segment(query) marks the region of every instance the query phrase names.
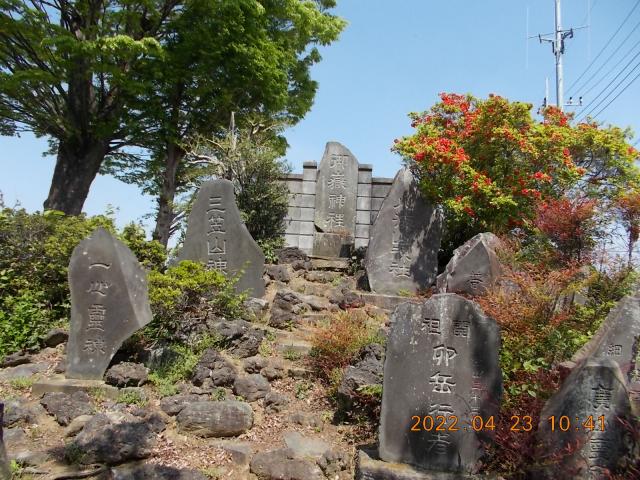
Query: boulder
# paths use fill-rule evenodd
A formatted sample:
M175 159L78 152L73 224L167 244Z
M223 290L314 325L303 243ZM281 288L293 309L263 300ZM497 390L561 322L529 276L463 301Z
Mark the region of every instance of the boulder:
M192 378L192 383L197 386L202 386L206 379L210 378L215 386L224 386L233 384L237 374L236 367L219 352L213 348L209 348L204 351L194 370Z
M362 348L359 354L358 359L354 365L346 367L342 381L338 389L338 398L343 409L348 410L354 405L360 395L358 391L361 387L368 385L382 385L383 377L384 347L378 344L371 344Z
M148 381L148 369L143 364L127 362L123 362L115 365L108 369L105 375L105 379L106 383L120 388L125 387L140 387Z
M4 357L4 358L0 363L0 368L14 367L17 366L30 363L32 358L26 353L22 351L18 351Z
M289 283L291 279L288 269L286 265L265 265L265 272L272 280L284 283Z
M267 379L261 375L257 374L251 374L245 377L239 377L235 379L233 390L235 394L241 396L248 402L252 402L264 397L271 391L271 387Z
M49 414L53 416L58 423L63 426L68 426L73 419L82 415L92 415L95 410L91 399L87 393L83 391L78 391L72 394L60 393L61 392L46 393L43 397L40 402Z
M224 401L214 402L206 401L187 404L177 416L177 425L181 432L190 433L202 437L229 437L239 435L250 429L253 424L253 411L249 403L234 401Z
M256 355L265 336L264 330L257 328L249 322L242 320L235 320L231 321L224 320L213 323L212 330L223 338L228 345L228 351L240 358L244 358Z
M163 398L160 402L160 407L162 411L171 416L177 415L189 404L203 401L204 400L202 396L194 394L180 394Z
M265 410L269 413L279 413L286 409L286 408L290 402L290 398L286 395L278 392L268 392L264 398Z
M297 247L286 247L277 251L278 260L278 264L291 264L294 270L310 270L312 265L309 256Z
M151 454L156 442L153 430L145 420L137 418L131 415L124 415L117 420L105 414L97 414L86 423L82 430L67 447L67 455L77 456L76 460L83 464L102 463L109 465L115 465L134 460L148 458Z
M324 475L319 467L315 463L305 459L296 458L294 452L288 449L281 449L272 451L262 452L255 455L250 464L250 471L261 479L270 480L325 480Z
M3 427L4 417L3 419L4 411L4 404L0 403L0 479L7 479L7 480L11 478L11 471L9 461L6 453L3 436Z
M68 331L58 328L56 328L49 331L45 336L43 340L43 344L47 347L55 347L67 341L69 337Z
M165 465L151 464L129 464L111 468L109 480L207 480L209 477L195 470L185 469L179 469Z
M307 437L295 431L285 432L283 439L287 448L291 450L296 457L301 458L308 457L318 461L330 448L330 444L319 438Z
M4 417L2 426L7 428L19 425L30 424L37 423L38 416L45 413L43 409L39 404L31 405L28 404L28 400L24 398L19 398L6 401L4 403ZM1 400L0 399L0 403L4 402Z

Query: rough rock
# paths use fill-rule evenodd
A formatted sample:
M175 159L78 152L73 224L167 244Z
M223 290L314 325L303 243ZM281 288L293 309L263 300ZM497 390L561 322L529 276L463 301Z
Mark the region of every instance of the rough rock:
M488 232L478 234L456 249L444 272L437 277L437 289L439 293L464 293L472 295L482 295L498 281L501 273L501 268L495 250L500 244L500 240L494 234Z
M271 392L267 393L264 399L265 410L269 413L279 413L285 410L290 403L290 399L287 395L277 392Z
M11 354L4 357L0 364L0 368L14 367L17 366L29 363L32 361L30 355L22 351L19 352L15 352Z
M223 320L214 323L212 327L213 331L222 337L228 345L228 351L240 358L244 358L256 355L265 336L264 330L255 327L249 322L242 320L236 320L230 321Z
M304 278L308 281L318 283L332 283L341 277L340 273L331 271L309 271L304 273Z
M105 377L106 383L117 387L140 387L148 381L148 375L149 371L143 364L127 362L123 362L113 366L106 372Z
M290 283L291 277L289 271L286 265L265 265L265 272L272 280L284 283Z
M341 472L347 470L349 466L349 458L346 452L335 450L327 450L317 462L317 463L328 478L333 478Z
M330 449L330 445L325 441L319 438L306 437L295 431L285 432L283 439L287 448L291 450L296 457L301 458L309 457L318 460Z
M56 328L49 331L45 336L43 340L43 344L47 347L55 347L67 341L69 337L68 331Z
M22 364L17 366L5 368L0 371L0 380L5 381L9 381L19 379L25 379L33 377L33 376L46 371L49 365L38 363L36 364Z
M233 388L234 393L242 397L248 402L252 402L264 397L271 391L271 387L267 379L261 375L257 374L251 374L245 377L240 377L236 378Z
M2 426L6 428L13 427L19 425L36 423L39 416L45 413L41 405L37 404L32 405L28 404L28 400L24 398L18 398L4 401L4 416L3 422ZM0 400L1 404L4 400Z
M129 464L111 468L109 480L207 480L211 478L197 471L188 469L179 469L165 465L151 464Z
M244 369L246 372L251 374L260 373L261 370L269 365L269 360L261 356L260 355L249 357L244 359L243 364Z
M204 351L194 370L192 381L196 386L202 386L206 379L210 378L215 386L220 386L232 385L237 375L236 367L219 352L213 348L209 348Z
M338 398L343 409L348 410L353 406L359 395L358 390L362 387L368 385L382 385L383 375L384 347L378 344L371 344L362 348L359 354L357 362L352 366L347 366L341 383L338 389Z
M253 424L253 411L249 403L234 401L228 401L210 402L189 403L177 416L177 424L180 431L203 437L227 437L239 435L250 429Z
M6 452L5 448L3 432L4 414L4 404L0 403L0 478L3 480L7 479L8 480L11 478L11 471L9 461Z
M289 422L305 427L309 427L317 429L321 429L324 427L324 423L320 414L316 413L298 412L289 415Z
M71 395L58 392L50 393L46 393L40 401L42 405L50 415L53 415L58 423L63 426L68 426L73 419L82 415L92 415L95 410L90 397L85 391L77 391Z
M262 479L269 480L326 480L320 468L313 462L303 459L295 458L295 454L291 451L287 449L282 449L278 450L262 452L255 455L250 464L250 471Z
M80 452L79 462L84 464L97 463L105 463L109 465L114 465L133 460L143 459L149 457L156 442L154 433L148 423L131 415L125 415L119 420L104 414L97 414L87 422L82 430L71 443L71 451Z
M160 402L160 407L162 411L171 416L177 415L189 404L200 402L204 400L202 396L193 394L180 394L163 398Z
M294 270L310 270L312 266L309 256L297 247L286 247L277 251L278 260L278 264L291 264Z
M74 436L80 432L84 427L89 420L94 416L91 415L80 415L72 420L69 424L65 429L64 434L65 437L70 437Z

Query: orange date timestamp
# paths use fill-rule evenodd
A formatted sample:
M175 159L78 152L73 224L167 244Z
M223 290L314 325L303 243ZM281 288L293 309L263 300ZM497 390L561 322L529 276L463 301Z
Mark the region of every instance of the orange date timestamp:
M411 416L411 432L427 431L448 432L464 430L479 432L485 430L493 431L496 427L494 415L484 418L480 416L473 416L468 423L461 422L458 416L453 415L447 416L441 415L429 416ZM584 419L575 417L575 421L567 416L552 416L546 418L551 431L561 431L578 430L605 431L605 416L595 417L591 415ZM512 415L510 419L509 430L516 432L529 432L533 430L535 423L532 416L524 415Z

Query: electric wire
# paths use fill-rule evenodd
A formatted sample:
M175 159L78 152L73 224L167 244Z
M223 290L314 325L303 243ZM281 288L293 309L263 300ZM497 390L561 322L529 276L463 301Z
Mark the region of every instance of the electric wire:
M640 71L622 90L601 109L591 118L594 119L596 118L605 110L640 77ZM640 66L639 62L625 77L625 79L635 70ZM610 95L615 91L615 89L606 97L595 107L589 113L594 110ZM617 87L621 83L624 79L616 86Z
M578 83L595 63L610 44L620 31L629 19L633 13L640 4L640 0L637 0L632 8L618 28L614 33L608 40L604 46L590 63L587 67L577 79L571 84L567 90L567 94Z

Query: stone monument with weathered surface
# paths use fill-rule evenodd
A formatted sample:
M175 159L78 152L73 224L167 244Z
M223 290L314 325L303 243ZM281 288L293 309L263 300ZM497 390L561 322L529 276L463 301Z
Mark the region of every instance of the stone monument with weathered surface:
M485 316L477 304L455 294L439 294L432 297L423 304L405 303L398 306L393 313L386 350L381 419L379 435L379 455L382 461L408 464L422 469L445 472L474 473L485 447L491 440L491 431L482 427L481 423L496 422L502 393L501 371L498 362L500 339L498 326L494 320Z
M222 179L207 181L201 185L188 220L187 232L183 247L177 260L189 260L202 262L209 268L213 268L230 275L242 274L236 286L237 291L247 291L252 297L260 297L264 295L265 289L263 277L265 256L252 237L242 220L236 203L233 183L227 180Z
M313 254L323 256L345 256L344 250L354 243L356 223L356 214L358 179L358 162L354 155L345 147L337 142L328 142L319 167L316 186L314 224L316 230Z
M3 426L4 408L4 404L0 402L0 480L11 480L11 474L10 467L5 448L3 438Z
M105 371L117 350L134 332L148 324L152 319L148 296L147 276L145 271L129 248L103 228L99 228L75 248L71 257L68 274L71 296L71 309L70 332L66 353L67 359L66 378L73 379L102 380Z
M437 288L439 293L464 293L472 295L481 295L494 285L499 278L501 271L499 261L494 250L500 245L500 240L494 234L488 232L478 234L455 250L452 258L447 265L444 272L437 277Z
M634 294L624 297L610 312L592 339L575 354L572 361L578 364L589 358L609 358L618 364L626 381L633 407L638 415L640 415L640 291L636 291Z
M365 260L365 266L371 290L377 293L396 295L402 291L416 292L428 288L436 279L442 226L442 218L439 210L427 202L420 194L417 183L409 169L402 168L394 179L391 189L384 201L374 223Z
M588 360L572 371L563 384L560 390L548 400L540 415L537 437L539 447L538 458L544 459L545 466L533 469L531 478L546 480L562 478L603 480L611 478L611 474L624 474L633 448L633 433L634 425L624 378L617 363L607 357Z

